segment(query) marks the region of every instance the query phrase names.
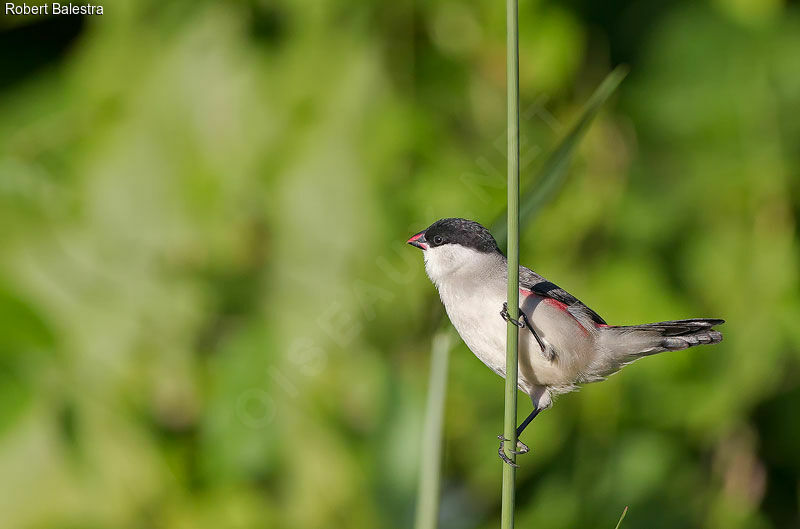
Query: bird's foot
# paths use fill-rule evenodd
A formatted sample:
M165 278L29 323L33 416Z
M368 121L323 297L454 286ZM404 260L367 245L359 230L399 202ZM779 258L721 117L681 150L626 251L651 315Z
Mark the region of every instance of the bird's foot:
M507 464L514 467L519 468L519 466L510 459L505 453L504 447L504 443L509 441L509 439L506 439L502 434L497 436L500 441L500 444L498 452L499 457ZM509 450L510 453L517 455L528 453L530 450L526 444L519 440L517 440L517 450Z
M507 302L503 302L503 307L500 313L501 317L506 321L512 323L518 327L521 328L525 327L525 323L520 320L515 320L511 318L508 312L508 306Z

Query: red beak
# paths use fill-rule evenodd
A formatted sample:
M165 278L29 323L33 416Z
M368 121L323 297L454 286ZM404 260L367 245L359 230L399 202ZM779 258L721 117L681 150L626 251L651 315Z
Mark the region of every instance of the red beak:
M425 238L425 232L421 231L413 236L407 240L407 243L420 249L425 250L429 247Z

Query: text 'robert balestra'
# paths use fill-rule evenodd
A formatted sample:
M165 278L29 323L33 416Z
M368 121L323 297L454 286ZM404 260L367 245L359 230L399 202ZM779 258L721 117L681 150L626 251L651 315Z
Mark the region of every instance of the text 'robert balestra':
M74 4L70 3L66 4L56 3L33 5L25 4L5 3L5 15L103 15L103 6L90 4Z

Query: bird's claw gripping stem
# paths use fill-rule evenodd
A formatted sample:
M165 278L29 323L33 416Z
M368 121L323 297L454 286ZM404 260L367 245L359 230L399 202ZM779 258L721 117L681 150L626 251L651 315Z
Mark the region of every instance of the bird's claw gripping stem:
M511 318L508 312L508 302L503 302L503 308L500 313L501 316L505 321L510 322L520 328L524 328L526 326L522 319L518 320L515 320Z
M520 328L528 328L535 338L544 356L551 361L555 359L555 351L545 343L535 330L528 320L526 315L520 308L519 313L519 320L512 319L508 313L508 306L507 302L504 302L500 314L503 319L512 323Z
M506 456L504 449L504 443L511 440L505 438L503 434L497 436L500 442L498 453L499 457L507 464L516 468L519 468L519 466ZM517 455L528 453L530 450L528 446L521 441L517 440L517 446L518 450L510 450L511 453Z

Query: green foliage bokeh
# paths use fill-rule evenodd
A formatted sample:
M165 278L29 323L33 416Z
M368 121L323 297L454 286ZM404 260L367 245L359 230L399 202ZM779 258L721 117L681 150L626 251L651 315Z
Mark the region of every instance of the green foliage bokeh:
M0 92L0 526L16 528L410 527L413 515L431 336L442 309L415 249L403 245L405 238L443 216L463 216L489 223L505 202L505 15L502 2L113 1L99 18L4 17L0 23L5 58ZM599 81L617 62L629 62L632 72L585 137L562 191L522 235L520 260L584 300L610 322L621 324L702 316L725 317L723 344L647 358L608 380L559 399L524 435L532 449L518 474L518 527L612 527L625 505L631 505L623 527L788 528L800 525L800 312L798 222L800 207L800 10L771 0L716 0L709 2L612 2L603 9L584 2L521 2L522 182L541 163ZM446 415L441 527L494 528L499 517L500 466L495 436L502 428L503 384L461 344L451 357Z

